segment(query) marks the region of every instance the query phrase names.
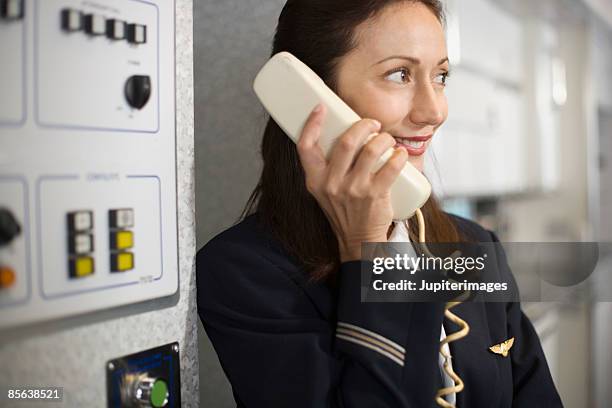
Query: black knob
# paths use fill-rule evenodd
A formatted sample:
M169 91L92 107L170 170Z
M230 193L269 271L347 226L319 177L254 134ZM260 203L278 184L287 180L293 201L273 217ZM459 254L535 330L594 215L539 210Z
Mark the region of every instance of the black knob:
M21 231L21 227L12 213L8 209L4 208L0 208L0 246L6 245L10 243L15 237L19 235Z
M141 109L145 106L149 99L151 94L151 80L149 76L135 75L127 79L125 86L125 97L130 106L137 109Z

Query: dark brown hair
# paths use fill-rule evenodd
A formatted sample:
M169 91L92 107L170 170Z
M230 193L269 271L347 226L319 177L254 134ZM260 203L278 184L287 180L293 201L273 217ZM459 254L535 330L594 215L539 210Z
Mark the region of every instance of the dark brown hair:
M337 240L325 215L312 195L306 189L304 172L300 162L296 147L275 122L270 118L265 129L261 146L263 169L259 182L248 201L241 217L257 212L259 218L272 233L284 246L286 251L300 262L314 280L331 278L340 265ZM429 8L443 25L445 19L442 3L437 0L288 0L280 15L273 44L272 55L282 51L289 51L316 72L332 90L336 90L335 72L338 61L356 46L354 35L355 29L366 20L377 15L387 6L405 1L422 3ZM458 242L459 236L453 221L439 208L435 198L431 197L422 209L426 221L428 242ZM416 222L411 222L411 234L416 235Z

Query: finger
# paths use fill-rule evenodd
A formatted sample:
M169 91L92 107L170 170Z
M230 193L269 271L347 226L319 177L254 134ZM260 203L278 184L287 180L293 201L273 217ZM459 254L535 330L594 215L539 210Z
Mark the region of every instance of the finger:
M396 144L396 140L388 133L381 133L368 142L360 152L352 171L352 176L358 178L363 178L368 177L371 173L375 172L382 166L379 164L382 155Z
M373 181L374 188L381 192L389 190L391 186L395 181L408 161L409 155L403 148L397 148L390 159L385 164L375 175Z
M326 168L327 164L324 153L318 142L321 135L322 125L326 115L326 108L323 104L319 104L314 109L307 120L303 129L299 140L297 144L297 148L301 163L307 175L314 175L321 172Z
M332 152L329 165L329 170L330 178L343 178L350 169L354 162L358 154L368 137L380 130L381 124L377 121L369 119L363 119L358 122L342 135L335 145Z

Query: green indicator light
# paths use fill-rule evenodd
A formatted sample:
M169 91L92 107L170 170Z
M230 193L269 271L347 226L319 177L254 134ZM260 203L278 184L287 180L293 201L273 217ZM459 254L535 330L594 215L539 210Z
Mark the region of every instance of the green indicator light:
M151 403L152 407L157 408L161 408L166 406L168 402L169 395L168 390L168 386L164 380L158 379L153 385L151 392Z

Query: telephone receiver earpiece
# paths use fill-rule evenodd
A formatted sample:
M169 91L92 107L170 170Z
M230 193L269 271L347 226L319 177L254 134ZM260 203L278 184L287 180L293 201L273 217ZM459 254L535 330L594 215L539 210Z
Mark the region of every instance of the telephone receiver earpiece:
M325 105L328 113L323 125L319 143L327 157L338 138L361 119L345 102L332 91L316 73L289 52L282 52L275 55L265 64L256 77L254 83L254 90L260 101L270 115L286 134L296 143L312 110L320 103ZM407 163L391 188L391 202L394 213L394 219L400 221L411 218L427 201L431 193L431 186L425 177L411 163ZM393 155L394 149L389 149L382 155L375 169L380 169Z

